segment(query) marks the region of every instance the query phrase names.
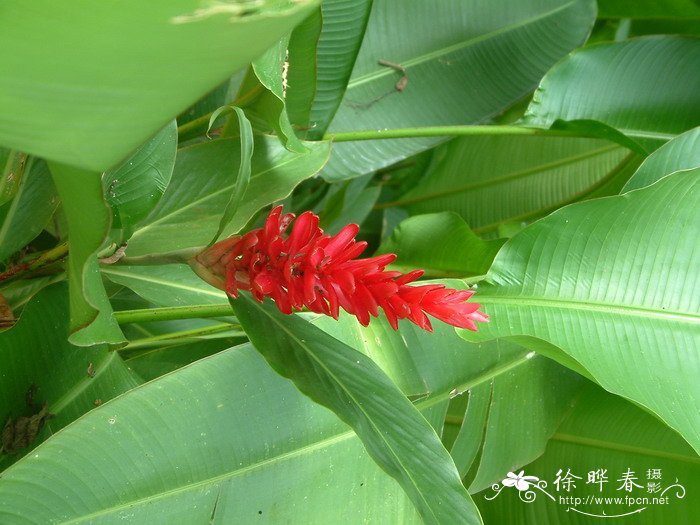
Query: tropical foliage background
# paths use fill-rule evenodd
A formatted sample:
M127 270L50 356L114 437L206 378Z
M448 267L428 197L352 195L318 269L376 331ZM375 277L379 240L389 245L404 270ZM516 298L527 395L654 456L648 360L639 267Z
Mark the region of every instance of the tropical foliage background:
M374 0L123 0L56 2L0 2L0 322L1 523L413 523L593 523L588 513L626 514L619 523L695 523L700 495L700 133L700 5L694 0L625 1L621 0ZM426 277L458 288L472 286L491 321L474 334L436 322L434 334L405 323L395 333L382 318L363 328L348 314L338 321L305 313L286 316L245 296L233 301L198 278L186 263L189 257L218 239L259 226L274 203L292 212L314 210L329 233L356 222L372 253L398 253L397 270L426 269ZM662 486L682 485L666 505L566 504L513 488L494 485L521 471L550 483L566 469L579 476L577 497L595 493L585 473L606 468L613 496L624 471L634 471L646 490L645 472L659 470Z

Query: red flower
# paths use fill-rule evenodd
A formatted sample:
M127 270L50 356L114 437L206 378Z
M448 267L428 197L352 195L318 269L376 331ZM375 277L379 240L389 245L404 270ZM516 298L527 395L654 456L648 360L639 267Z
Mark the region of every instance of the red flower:
M282 215L282 206L272 209L263 227L219 242L196 257L196 270L209 282L235 298L240 290L249 291L260 303L266 295L272 298L284 314L305 308L338 318L340 307L356 317L363 326L368 326L371 316L377 317L381 307L394 330L398 329L398 320L406 318L425 330L433 331L426 313L451 325L476 331L476 322L488 322L488 316L479 310L480 304L467 302L475 292L451 289L439 284L408 286L423 275L422 269L405 274L384 269L397 258L393 253L365 259L355 259L366 249L367 243L354 241L360 227L354 224L346 225L336 236L325 234L319 227L319 217L308 210L295 219L293 214ZM285 232L293 222L291 233L285 236Z

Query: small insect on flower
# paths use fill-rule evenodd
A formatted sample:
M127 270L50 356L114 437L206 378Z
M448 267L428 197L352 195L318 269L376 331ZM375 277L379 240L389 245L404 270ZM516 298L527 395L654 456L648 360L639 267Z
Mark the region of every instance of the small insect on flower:
M360 228L354 224L347 225L336 235L325 234L319 226L319 217L308 210L297 218L292 214L283 214L280 205L271 211L263 227L219 242L197 255L191 262L192 267L204 280L235 298L241 289L247 291L260 303L266 296L271 298L285 315L305 308L337 318L341 308L355 316L363 326L368 326L371 317L378 317L380 307L394 330L398 330L398 320L407 319L425 330L433 331L428 314L450 325L475 331L477 322L488 322L488 316L479 310L481 304L469 302L475 291L450 289L441 284L410 285L424 274L421 269L404 274L386 269L397 257L392 253L364 259L357 259L368 243L354 240Z

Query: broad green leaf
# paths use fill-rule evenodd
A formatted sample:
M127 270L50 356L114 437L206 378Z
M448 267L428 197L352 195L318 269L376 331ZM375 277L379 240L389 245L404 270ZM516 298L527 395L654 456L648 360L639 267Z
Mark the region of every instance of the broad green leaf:
M210 523L216 524L285 521L290 516L302 523L325 523L354 524L362 522L422 523L398 484L373 463L352 431L330 412L299 393L292 384L275 374L248 344L213 356L140 387L100 407L58 433L27 457L3 473L0 479L0 523L75 523L131 521L137 522Z
M313 320L314 324L349 346L361 351L379 365L404 393L418 399L416 407L438 406L444 401L452 399L445 428L448 435L442 439L451 446L451 452L461 477L465 477L473 464L472 480L478 472L475 483L488 484L500 479L502 469L527 464L543 452L546 444L571 404L582 383L580 377L550 360L509 342L495 341L483 344L473 344L460 339L453 328L436 320L433 333L426 332L409 323L402 323L398 332L394 331L384 319L374 319L368 327L361 327L354 317L342 314L339 321L323 316ZM483 404L483 421L472 409L477 404ZM466 418L464 401L468 396L470 402ZM457 288L459 281L441 281ZM460 425L459 436L455 442L457 420Z
M575 51L551 69L540 83L522 123L529 126L549 127L563 121L594 120L617 130L649 150L653 150L677 135L700 124L700 76L696 74L700 67L700 39L675 36L651 36L613 43L601 43Z
M605 18L687 18L685 17L700 19L700 6L695 0L636 0L632 2L628 0L598 0L599 16Z
M667 34L674 34L694 36L700 36L700 25L698 24L699 18L671 18L649 19L636 19L631 21L630 28L630 36L637 36Z
M144 380L151 380L202 358L247 341L244 333L234 325L235 319L229 317L221 320L211 319L180 319L164 321L160 320L150 322L124 323L121 327L129 343L118 351L126 364ZM143 299L127 288L122 287L119 291L110 296L110 301L117 312L125 310L150 310L156 305ZM190 305L198 304L193 301Z
M327 233L335 234L348 224L353 223L361 225L371 212L381 192L381 187L377 185L368 185L372 179L372 175L361 177L348 181L343 181L331 186L325 198L317 206L321 226ZM362 232L366 233L363 227Z
M372 5L372 0L325 0L321 3L322 19L323 24L316 51L317 63L317 72L316 93L311 110L310 117L311 128L308 133L308 138L321 139L343 98L363 37Z
M230 336L208 339L193 339L179 343L163 344L159 346L155 345L141 351L125 354L124 360L128 367L145 380L150 381L196 361L227 349L239 344L246 342L246 338L242 336Z
M545 490L554 497L553 501L535 487L531 487L534 498L527 498L512 487L503 487L495 498L496 491L489 489L474 496L487 523L507 523L515 525L587 525L604 521L623 524L654 525L665 523L693 523L697 510L697 494L700 489L700 458L677 434L640 409L618 397L591 386L584 393L551 440L544 455L524 469L525 475L536 476L547 483ZM561 483L559 491L554 483L560 468L563 476L568 471L582 479L574 479L575 485L568 493ZM588 473L604 469L606 481L599 484L589 482ZM629 492L623 486L622 475L630 469L638 486L631 486ZM649 499L626 502L625 497ZM592 498L609 498L608 502ZM655 479L654 471L658 471L659 479ZM680 487L667 489L677 483ZM500 476L506 477L505 469Z
M38 159L29 158L27 167L27 171L22 178L11 201L0 206L0 262L5 260L33 240L44 228L59 204L59 200L46 163Z
M302 392L318 403L328 407L353 428L374 460L401 485L426 523L481 523L480 518L460 481L454 464L430 425L394 384L371 359L296 316L286 317L271 304L261 305L243 295L231 303L241 324L257 349L278 373L291 379Z
M182 264L170 264L166 265L142 266L117 265L101 267L102 274L115 283L128 287L148 302L162 307L173 306L183 306L199 304L219 304L227 302L227 296L223 291L216 289L209 285L194 273L188 265Z
M297 137L290 121L286 106L286 84L285 71L289 67L288 56L289 34L280 40L252 64L252 69L256 77L266 90L255 102L247 107L248 111L259 114L271 127L289 150L302 154L306 149Z
M469 396L466 411L462 410L458 420L462 423L451 450L461 474L469 472L465 477L469 491L473 494L502 479L503 473L525 464L543 453L548 440L553 434L566 413L570 410L582 384L581 378L573 373L565 373L560 365L533 352L521 354L517 357L499 362L491 374L490 381L470 389L462 395Z
M99 343L119 343L124 340L120 330L111 313L111 308L101 278L96 257L96 253L100 248L109 228L111 216L103 198L103 191L100 174L51 162L50 167L55 185L61 200L69 231L69 253L67 269L70 295L70 342L80 346L88 346Z
M303 22L297 26L291 34L288 46L287 66L285 80L286 89L285 94L285 103L291 124L295 126L302 137L306 135L309 125L311 108L316 94L317 60L317 47L322 27L322 21L321 8L319 7Z
M580 199L621 175L628 178L641 160L638 156L617 145L602 140L549 137L472 137L455 140L439 148L425 176L406 193L394 201L383 205L404 207L414 214L453 211L459 214L476 233L495 232L500 224L510 222L529 222L555 210L564 205Z
M177 116L177 122L179 127L188 124L194 120L204 117L221 107L231 103L236 97L236 95L245 76L247 68L243 67L209 93L200 99L184 112Z
M0 293L7 302L15 315L19 315L22 309L32 297L42 289L49 285L65 279L65 274L59 274L53 276L16 280L6 284L0 288Z
M696 128L681 135L665 144L651 154L642 164L621 191L626 192L652 184L672 172L700 167L700 128Z
M141 146L125 161L119 166L105 173L103 177L106 199L112 210L113 217L112 226L116 228L124 228L127 239L135 225L149 214L158 202L168 186L174 168L177 146L177 133L176 122L172 121L152 138Z
M485 283L480 283L476 299L490 316L491 322L481 326L478 333L459 332L468 340L481 341L497 337L529 337L545 340L549 347L531 339L524 344L558 358L563 354L576 361L607 390L631 400L649 409L682 435L696 450L700 448L700 387L697 380L700 364L697 342L700 338L700 260L697 256L697 241L700 235L697 211L700 207L700 169L670 175L651 186L619 196L569 205L525 229L506 243L496 258Z
M64 282L45 289L28 304L15 326L0 334L0 425L5 425L9 417L28 416L37 412L45 401L48 405L48 410L52 415L37 438L28 448L19 450L17 454L0 455L0 471L69 423L94 408L96 400L106 401L136 386L140 382L128 369L116 352L111 352L103 345L87 349L74 346L67 342L68 328L68 290Z
M446 418L443 441L448 448L462 479L468 475L470 467L474 466L482 445L489 411L491 407L499 407L498 401L492 403L493 381L488 380L474 385L451 401ZM500 457L508 461L514 449L509 449L505 454ZM545 428L538 423L536 423L538 429ZM520 446L516 446L515 450L519 452ZM520 460L510 464L519 464ZM528 430L521 429L525 434ZM526 426L532 420L526 421ZM503 410L508 410L507 405Z
M243 110L239 107L231 106L231 108L236 114L238 120L240 140L240 162L233 190L229 200L225 208L217 231L213 239L211 245L215 242L221 234L235 214L241 203L250 182L251 172L251 161L254 149L254 143L252 127ZM210 127L214 117L214 115L210 120Z
M237 70L262 53L306 16L319 3L312 0L265 0L253 3L203 3L197 0L155 0L150 2L109 0L97 3L87 0L77 0L66 6L47 0L5 3L0 21L0 60L5 71L13 71L0 80L0 143L65 164L74 165L93 171L102 171L115 165L178 114ZM33 34L42 35L40 39L26 38ZM46 42L62 43L47 48Z
M231 180L231 174L240 163L239 149L232 139L222 139L183 148L179 152L171 182L166 192L156 208L131 238L127 252L129 256L158 253L204 245L210 241L217 229L235 182ZM251 179L242 202L224 233L232 233L244 226L255 212L264 206L289 195L296 185L318 172L327 160L330 147L328 143L305 143L307 151L300 154L287 151L275 137L257 137L252 162Z
M346 224L354 223L362 225L371 213L381 193L381 187L377 185L371 185L364 188L350 199L345 198L344 208L338 218L329 225L325 230L329 233L338 233Z
M2 166L2 174L0 178L0 206L12 199L18 189L24 174L28 156L24 153L4 148L0 148L0 166Z
M394 200L411 190L424 176L429 167L434 160L437 153L442 151L442 147L436 147L425 151L408 158L375 174L370 175L375 177L379 176L382 184L382 202L377 206L381 208L391 209Z
M406 272L418 268L424 269L427 277L458 277L477 276L486 274L497 252L503 244L504 240L483 241L475 235L460 216L452 212L444 212L411 217L400 223L394 230L392 236L379 247L377 254L392 253L397 254L397 261L392 264L390 268Z
M376 0L373 6L362 46L343 100L329 128L330 133L355 130L479 123L498 115L533 89L542 76L556 61L585 40L595 19L595 2L588 0L509 0L497 3L450 0L440 2ZM423 138L337 143L324 176L329 180L345 179L376 170L439 143L441 139ZM379 64L380 59L405 67L408 83L401 92L395 88L403 73Z

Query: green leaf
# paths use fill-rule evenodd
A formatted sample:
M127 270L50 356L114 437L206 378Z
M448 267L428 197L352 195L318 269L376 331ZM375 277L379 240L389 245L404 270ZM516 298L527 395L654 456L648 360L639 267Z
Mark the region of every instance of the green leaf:
M28 304L15 326L0 334L0 368L4 379L0 383L0 425L4 425L9 417L25 416L36 412L45 401L52 416L46 421L44 429L33 444L18 455L0 455L0 471L52 434L95 407L95 399L106 401L136 386L140 382L129 370L116 352L109 352L104 345L87 349L74 346L66 341L68 326L68 291L65 282L46 288Z
M533 523L548 525L588 524L602 521L590 515L607 518L612 522L646 525L656 525L662 523L692 523L698 502L693 496L700 488L700 458L675 432L632 404L591 385L584 393L551 440L544 455L525 469L525 475L536 476L547 482L546 490L556 498L554 502L535 488L536 497L529 503L523 502L515 488L506 488L494 499L494 490L487 490L474 497L487 523L507 523L515 525L529 525ZM576 486L567 493L563 487L558 492L554 482L560 468L563 476L568 470L582 479L575 479ZM628 469L632 471L640 488L632 487L633 491L618 490L622 484L621 477ZM588 473L604 468L607 481L600 485L588 482ZM630 504L624 500L625 496L633 498L649 498L648 503ZM661 495L662 491L677 482L685 489L670 490ZM608 502L587 502L588 497L609 498ZM648 483L659 483L661 487L657 492L649 491ZM662 479L648 479L652 470L658 470ZM625 519L614 516L638 511ZM566 496L580 498L579 502L567 501ZM654 502L653 498L661 498L664 503ZM615 504L615 498L621 498L621 503ZM503 470L501 476L505 479L507 471Z
M184 127L195 120L206 118L209 114L230 103L235 99L248 68L242 68L218 86L196 102L184 112L177 116L177 122L180 128Z
M124 341L122 334L112 315L111 308L102 282L96 257L96 253L100 248L109 228L111 216L103 198L103 191L100 174L54 163L49 163L55 185L61 200L69 231L69 253L67 269L70 295L70 342L80 346L88 346L99 343L117 344Z
M229 107L236 113L238 120L240 135L240 162L237 175L231 196L225 208L217 231L211 243L212 244L216 241L233 217L241 204L249 184L251 176L251 161L254 149L254 143L252 127L250 123L242 109L234 106ZM212 115L210 122L210 126L216 116Z
M458 212L476 233L494 232L503 223L532 221L573 201L585 198L593 191L622 176L626 180L641 161L639 157L616 145L601 140L551 137L497 137L493 136L458 139L438 148L433 161L424 177L399 199L383 205L404 207L414 214L448 211Z
M510 0L497 3L468 3L458 0L426 3L420 0L407 0L400 2L376 2L371 13L364 40L342 103L328 132L355 131L361 122L363 129L378 129L479 123L496 116L531 91L544 74L556 61L585 40L595 19L595 2L588 0ZM338 143L324 175L328 180L346 179L390 165L401 159L433 146L444 139L424 138ZM403 73L379 64L380 59L404 66L408 83L401 92L395 88Z
M0 148L0 164L3 168L2 174L0 178L0 206L12 199L16 193L23 178L28 157L26 153Z
M318 8L303 22L297 26L291 34L288 46L288 67L286 77L286 86L285 103L290 121L300 133L302 137L306 135L309 127L311 109L316 92L317 60L317 46L322 28L321 8Z
M700 6L696 1L690 0L636 0L632 3L627 0L598 0L599 16L603 18L684 18L688 17L693 18L700 18Z
M119 353L129 368L145 380L151 380L173 371L183 366L238 344L248 342L245 334L234 326L235 318L229 317L222 320L189 318L164 321L160 320L149 322L131 322L122 324L122 329L129 342L125 347L119 349ZM127 288L122 288L110 297L111 302L116 311L127 310L151 310L156 305L143 299Z
M311 128L308 133L308 137L314 139L322 138L342 100L362 41L372 5L372 0L324 0L321 5L323 24L316 51L317 69L316 94L311 110L310 117Z
M679 136L665 144L651 154L642 164L623 188L622 193L647 186L673 172L688 169L700 168L700 128L695 128Z
M223 291L216 289L209 285L194 273L188 265L180 264L170 264L168 265L140 266L118 265L102 267L102 274L115 283L128 287L148 302L162 307L177 306L184 306L196 304L220 304L226 302L227 296Z
M349 346L359 350L376 362L404 393L418 399L416 407L437 406L451 398L443 441L451 446L451 452L461 477L465 477L472 466L472 487L497 481L503 469L524 465L540 455L549 439L569 408L582 383L580 377L550 360L509 342L495 341L483 344L471 344L459 338L453 327L438 321L434 322L434 333L428 333L408 323L402 324L396 333L384 319L373 319L368 327L361 327L353 316L342 314L339 321L322 315L312 323ZM439 281L453 287L461 288L458 280ZM474 411L477 404L482 406L481 417ZM469 403L465 417L465 402L468 396Z
M21 179L13 199L0 207L0 262L5 260L33 240L43 229L51 218L59 203L58 197L45 162L37 159L29 158L27 168L28 172Z
M279 138L290 151L301 153L305 151L304 146L297 137L290 121L286 106L286 81L284 77L286 70L289 66L288 57L289 34L279 41L263 55L252 63L252 70L259 81L266 89L265 93L259 97L255 102L247 107L248 111L258 114L267 121Z
M330 188L325 198L316 208L322 208L319 212L321 226L327 234L335 234L348 224L353 223L361 225L371 212L381 192L381 186L375 185L367 185L371 182L372 176L366 176L338 183Z
M566 413L570 410L583 382L575 373L565 373L563 368L553 361L531 352L523 354L521 350L518 356L499 362L493 371L489 382L470 389L463 394L468 397L467 407L456 414L461 425L455 441L450 450L463 477L468 472L465 479L470 493L475 493L502 479L505 472L529 462L531 458L537 458L544 452L546 444L556 430ZM451 418L450 422L454 425L455 419Z
M412 217L401 222L394 230L392 236L379 247L377 254L394 253L398 256L396 262L390 268L405 272L417 268L424 269L427 277L456 277L477 276L486 274L496 254L505 241L501 240L484 241L475 235L460 216L452 212L443 212Z
M522 123L529 126L550 127L558 120L575 121L584 119L598 121L619 131L651 151L676 135L700 124L700 77L696 73L700 68L700 39L675 36L651 36L620 42L598 44L575 51L548 72L535 93ZM634 67L625 67L621 64L634 64Z
M700 36L700 28L698 22L698 18L671 18L649 19L636 19L631 21L630 28L630 36L656 35L663 34L675 34L696 36Z
M340 523L356 523L363 520L415 523L421 522L399 486L373 463L353 433L330 412L301 395L291 384L274 373L249 345L215 355L132 391L94 411L61 432L37 450L38 458L27 458L0 477L0 520L12 523L21 516L39 523L58 519L108 520L127 515L138 521L168 520L196 522L208 520L216 505L215 522L241 522L294 515L304 522L326 521L330 515ZM361 328L349 315L339 323L325 317L318 320L334 327L343 326L361 342L360 348L376 359L396 378L415 377L415 393L431 389L434 394L415 403L425 413L454 388L468 390L508 376L522 366L532 370L534 363L548 361L507 343L470 344L458 338L452 328L436 322L434 335L406 325L399 335L383 323ZM516 423L523 436L535 431L527 446L537 443L542 420L529 414L558 418L553 407L566 404L576 382L571 381L553 396L536 395ZM549 390L563 370L557 367L556 375L528 376L522 380L542 385L540 392ZM521 466L520 446L506 450L490 449L495 457ZM37 485L31 474L37 463L46 476ZM55 506L33 504L57 498ZM74 506L74 490L81 494L79 507ZM352 494L340 508L336 501ZM273 482L277 490L260 490ZM386 368L394 361L403 366Z
M606 389L648 408L681 434L696 450L700 448L700 417L697 410L697 400L700 394L697 378L700 371L700 355L696 344L700 335L700 296L697 279L700 261L693 253L697 248L698 230L697 211L700 207L700 169L671 175L648 187L619 196L571 205L528 227L506 243L496 258L485 283L479 285L476 299L490 316L491 323L481 325L478 333L459 333L469 340L486 340L496 337L513 337L521 343L559 359L564 355L578 363ZM541 339L549 343L545 346L532 339L523 341L519 336Z
M215 3L204 5L197 0L157 0L147 3L110 0L98 3L82 0L63 7L50 0L39 0L30 4L14 3L4 6L0 27L0 60L5 71L13 71L0 80L0 143L52 160L94 171L102 171L115 165L178 114L233 73L261 54L311 12L318 1L266 0L254 3ZM46 42L61 42L47 52ZM27 39L32 34L42 35L42 39Z
M336 522L352 524L362 520L416 524L421 522L400 487L373 463L352 431L330 412L299 393L291 383L274 374L257 352L247 345L212 356L136 389L90 412L35 450L33 454L4 472L0 480L0 522L30 521L36 523L76 521L115 521L201 523L248 523L257 520L280 521L292 515L302 523L320 523L332 516ZM37 468L43 476L34 476Z
M339 417L353 428L374 460L389 474L399 482L426 523L481 523L480 518L460 481L452 461L429 424L373 361L296 316L285 317L271 304L261 305L242 295L231 303L239 320L255 346L278 373L291 379L300 390L317 402L332 409Z
M216 232L235 183L231 181L231 174L235 167L240 165L239 151L232 139L222 139L183 148L179 151L173 176L169 187L156 208L131 238L127 252L129 256L157 253L205 245ZM250 182L239 207L224 233L232 233L243 227L257 210L290 194L296 185L318 172L325 163L329 155L330 145L324 142L306 143L306 151L300 154L287 151L275 137L258 137L253 156Z
M113 211L112 227L125 229L127 239L135 225L149 214L163 195L170 181L175 162L177 147L177 130L176 123L174 120L141 146L125 161L119 166L105 173L103 177L106 199Z
M215 338L185 341L178 343L172 342L164 343L160 346L155 345L145 350L127 354L124 358L126 364L144 380L149 381L176 370L186 365L245 342L247 339L243 336L236 337L227 336Z
M47 277L37 277L29 279L16 280L6 284L0 288L0 293L7 302L14 314L18 315L26 304L35 294L48 285L58 282L65 279L65 274L58 274L58 275Z

